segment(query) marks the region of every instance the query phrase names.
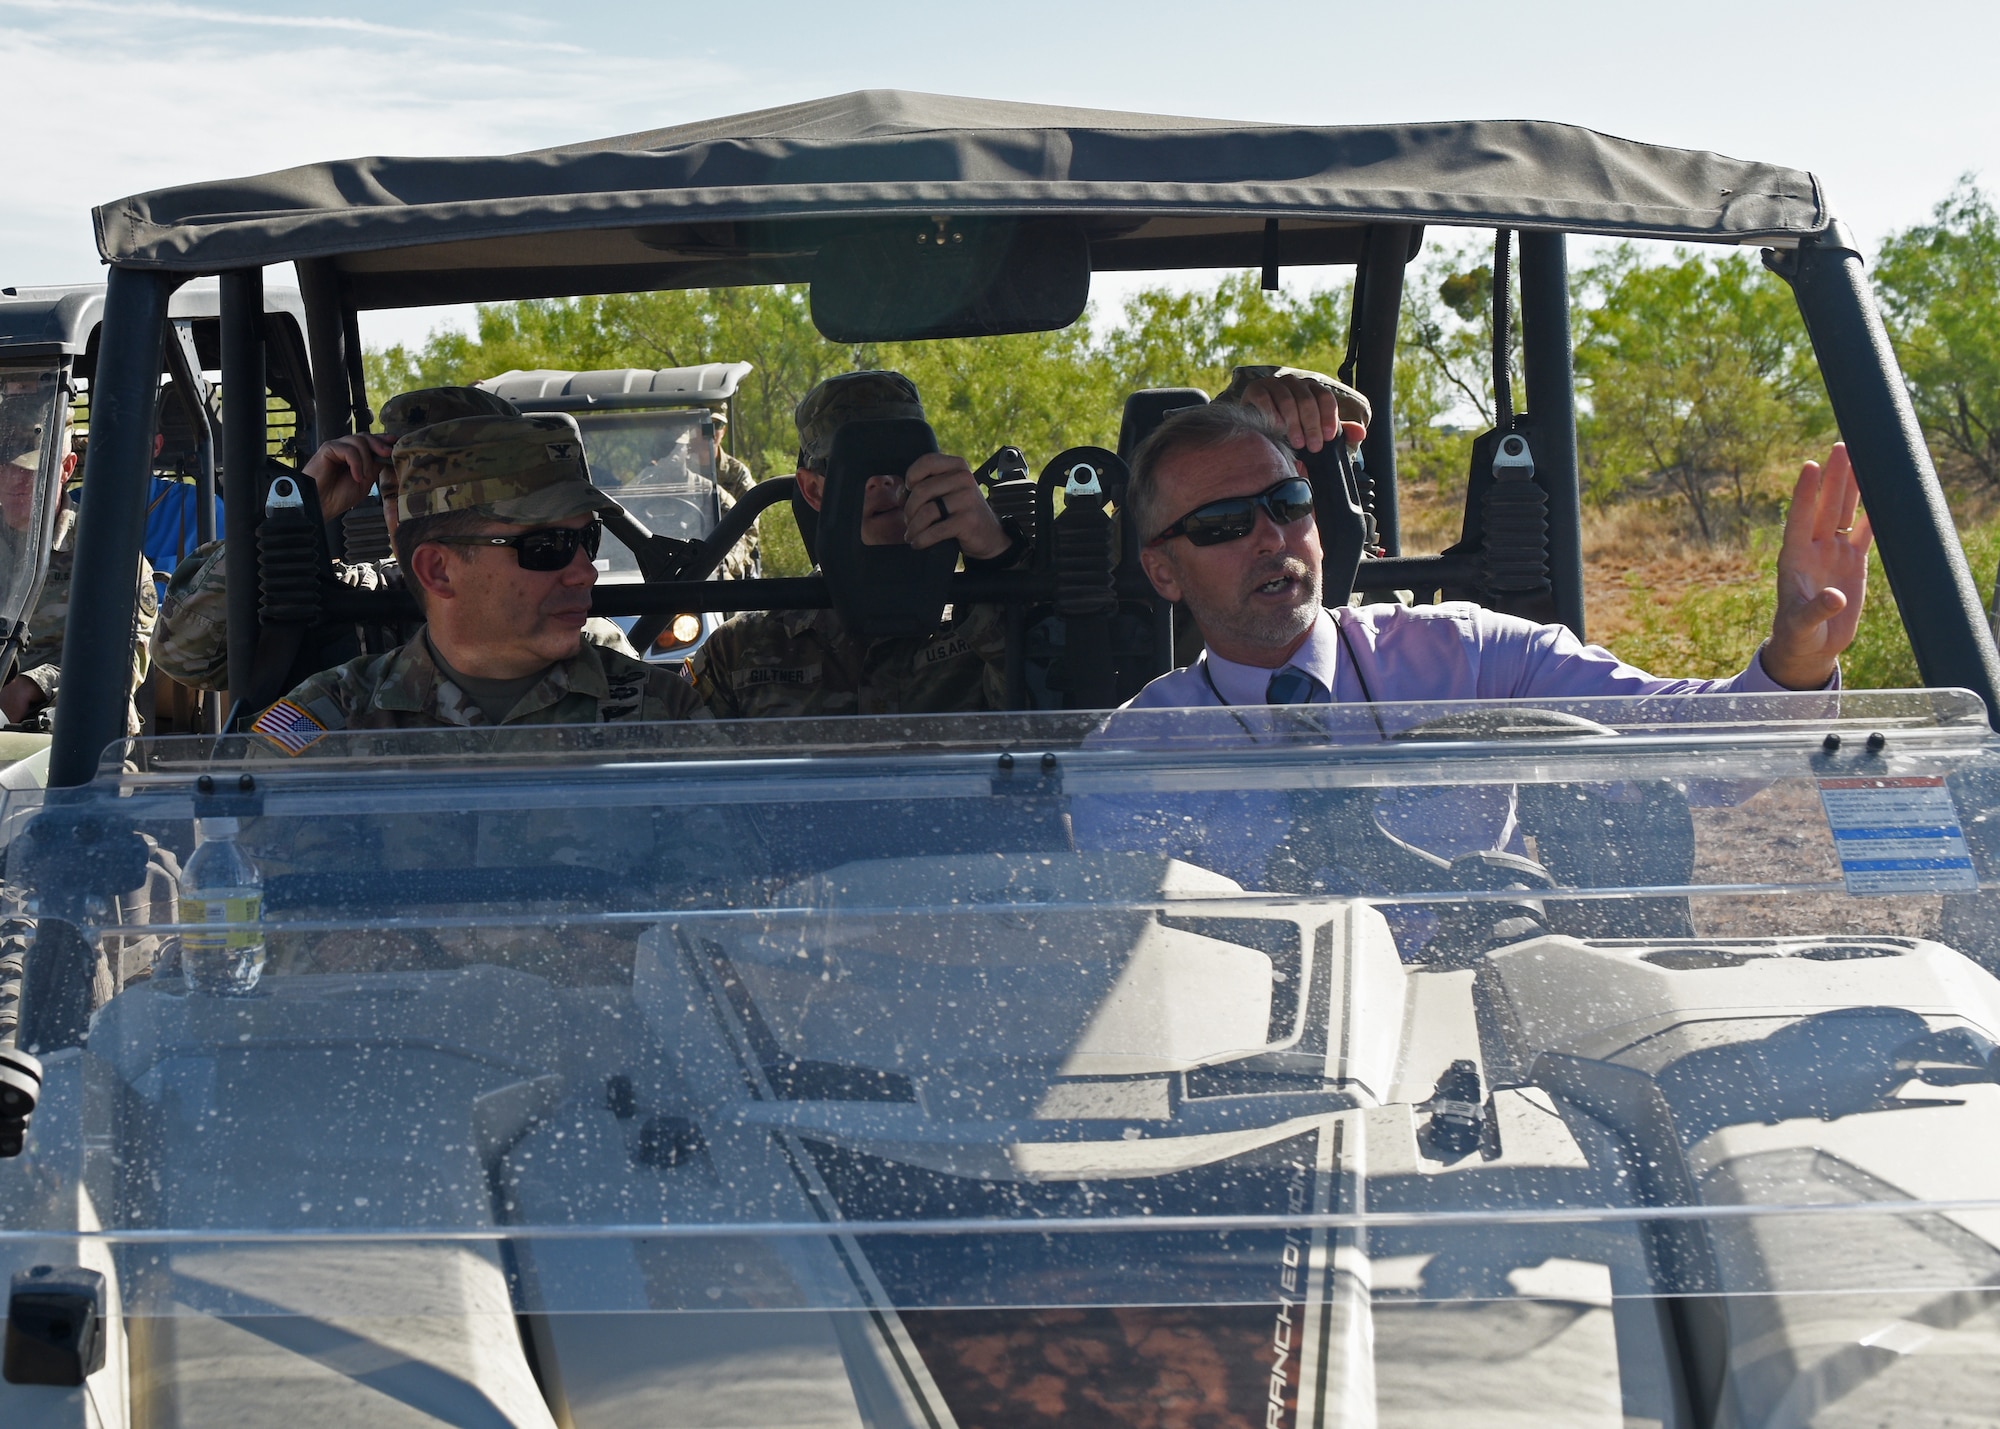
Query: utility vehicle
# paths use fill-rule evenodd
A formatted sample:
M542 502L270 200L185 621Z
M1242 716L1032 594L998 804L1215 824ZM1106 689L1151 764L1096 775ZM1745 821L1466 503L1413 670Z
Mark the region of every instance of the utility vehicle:
M1919 1425L2000 1423L2000 980L2000 747L1991 728L2000 663L1851 239L1812 174L1526 121L1311 129L871 92L520 156L346 161L129 197L95 212L109 273L69 643L46 790L9 791L6 874L40 915L0 1113L0 1263L12 1277L0 1414L8 1424L1013 1425ZM926 628L949 601L1007 607L1009 710L979 715L337 734L294 756L253 734L121 742L122 661L162 345L181 283L217 275L234 705L259 707L258 528L268 437L262 391L277 368L261 317L264 268L293 263L304 302L313 436L353 420L359 316L381 307L772 282L810 282L814 322L838 342L997 335L1073 322L1096 272L1353 265L1352 377L1376 411L1358 470L1337 450L1312 471L1323 532L1354 592L1422 600L1447 592L1584 626L1565 243L1571 234L1757 246L1796 293L1927 690L1529 704L1112 711L1174 657L1175 623L1139 577L1117 509L1131 443L1194 391L1133 393L1120 445L994 462L992 496L1034 533L1024 568L980 575L859 543L863 459L832 463L812 578L702 580L784 481L765 481L665 579L599 585L599 614L834 608L865 633ZM1393 358L1404 267L1437 227L1503 230L1519 243L1527 405L1478 445L1461 544L1436 557L1400 551ZM259 919L114 921L108 910L201 827L261 867ZM189 948L265 950L255 987L222 996L187 976ZM385 613L358 596L322 593L325 620ZM1495 461L1519 437L1533 470Z

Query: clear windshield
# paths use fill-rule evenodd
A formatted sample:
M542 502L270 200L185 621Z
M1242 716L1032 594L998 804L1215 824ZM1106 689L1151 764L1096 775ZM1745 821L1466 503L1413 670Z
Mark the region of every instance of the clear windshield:
M720 521L720 505L715 479L714 429L705 409L678 409L574 413L581 428L594 481L614 493L623 506L653 533L691 541L706 538ZM598 564L608 580L639 580L640 572L634 556L615 537L603 547Z
M30 366L0 366L0 638L4 638L27 613L45 571L58 494L61 384L61 371L42 365Z
M1289 1426L1315 1396L1360 1396L1389 1423L1424 1422L1470 1392L1552 1423L1675 1422L1673 1376L1706 1368L1748 1423L1784 1422L1793 1398L1825 1391L1990 1414L2000 1252L2000 1101L1999 745L1970 696L1950 693L1589 701L1530 711L1462 705L353 734L288 755L259 741L150 741L36 834L91 819L91 848L136 831L185 862L197 814L232 813L261 872L266 971L247 997L192 991L174 944L228 927L106 922L68 871L37 887L117 967L153 938L160 960L97 1012L78 1048L54 1053L27 1157L0 1165L5 1237L104 1248L143 1314L380 1317L391 1288L412 1316L522 1318L568 1383L764 1383L779 1363L864 1399L876 1371L972 1422L1026 1422L1040 1364L1057 1400L1213 1362L1216 1394L1260 1424L1269 1389ZM736 1357L745 1336L786 1355Z

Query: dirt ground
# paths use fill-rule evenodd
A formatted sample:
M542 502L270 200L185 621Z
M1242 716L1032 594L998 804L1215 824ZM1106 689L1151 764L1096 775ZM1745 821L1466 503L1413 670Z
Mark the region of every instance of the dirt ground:
M1772 782L1741 803L1726 807L1693 808L1696 835L1695 885L1839 883L1841 871L1816 786L1808 778L1798 777ZM1875 934L1927 938L1938 935L1941 900L1937 895L1849 897L1841 893L1771 893L1752 895L1717 895L1694 898L1691 910L1700 935L1720 938Z

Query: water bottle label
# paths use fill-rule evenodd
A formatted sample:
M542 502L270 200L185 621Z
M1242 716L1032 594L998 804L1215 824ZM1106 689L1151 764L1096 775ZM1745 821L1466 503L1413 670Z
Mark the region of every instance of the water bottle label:
M184 924L204 923L233 925L228 929L191 930L181 935L183 953L252 951L263 943L261 923L261 892L252 890L241 893L207 895L183 894L179 901L179 921Z

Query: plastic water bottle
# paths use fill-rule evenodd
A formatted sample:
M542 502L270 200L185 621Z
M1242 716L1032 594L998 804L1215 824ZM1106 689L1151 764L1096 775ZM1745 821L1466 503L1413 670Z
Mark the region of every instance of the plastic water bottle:
M257 987L267 955L262 924L262 877L254 862L234 843L239 826L235 818L215 818L196 821L198 846L181 873L178 919L182 923L222 924L228 927L181 933L181 958L184 977L191 992L225 996L243 996Z

